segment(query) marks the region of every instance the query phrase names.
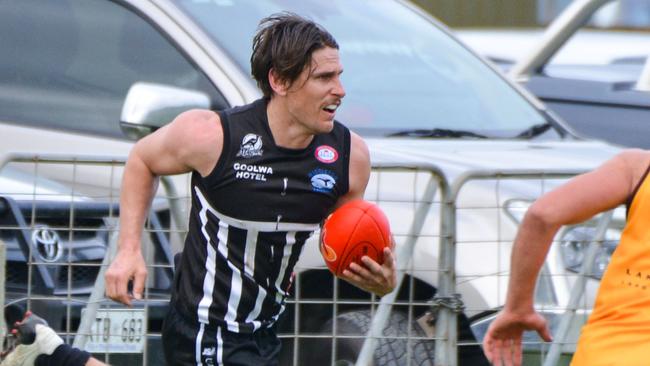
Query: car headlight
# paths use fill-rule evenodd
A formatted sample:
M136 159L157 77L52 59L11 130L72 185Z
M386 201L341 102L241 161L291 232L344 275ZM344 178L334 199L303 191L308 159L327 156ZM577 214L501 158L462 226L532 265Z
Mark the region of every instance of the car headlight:
M575 272L579 272L583 264L588 245L596 239L596 228L585 225L578 225L570 228L564 231L560 241L561 254L566 268L571 271ZM594 260L590 276L597 279L601 279L611 259L613 253L617 246L620 237L621 231L617 229L607 229L602 244L599 248Z
M561 232L560 241L561 254L566 268L573 272L579 272L583 264L586 252L589 246L596 238L596 228L593 220L580 225L570 227ZM620 208L614 212L610 226L606 231L601 245L595 257L590 276L596 279L601 279L611 259L611 257L618 244L625 221L625 214L624 209ZM510 199L504 203L504 210L507 216L511 218L518 226L521 222L526 212L532 203L530 200L516 199Z

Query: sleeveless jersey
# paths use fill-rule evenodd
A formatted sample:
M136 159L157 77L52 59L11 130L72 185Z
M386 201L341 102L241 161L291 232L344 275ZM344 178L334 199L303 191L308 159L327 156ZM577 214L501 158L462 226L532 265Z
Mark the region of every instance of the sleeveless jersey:
M650 364L650 225L650 180L646 173L629 207L627 222L618 245L602 279L593 311L582 330L577 349L572 361L571 366L601 366L610 365L633 366L646 366Z
M285 302L292 279L293 268L299 257L304 243L329 213L339 198L348 191L349 177L350 131L336 121L332 132L315 136L307 148L296 150L276 146L269 126L266 112L267 100L261 99L246 106L233 108L220 113L224 136L221 156L214 170L204 178L197 172L192 173L192 203L188 233L175 280L173 302L178 311L202 324L225 327L232 332L247 333L273 324L284 309Z

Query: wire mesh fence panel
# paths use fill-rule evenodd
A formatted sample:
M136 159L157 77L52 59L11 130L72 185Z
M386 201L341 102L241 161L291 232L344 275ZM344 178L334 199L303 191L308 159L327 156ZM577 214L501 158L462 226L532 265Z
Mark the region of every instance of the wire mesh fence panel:
M179 200L175 193L173 198L162 189L155 198L143 232L142 243L148 271L144 300L136 302L133 308L128 308L104 298L104 283L103 274L117 245L120 183L125 158L96 157L11 155L6 158L2 170L0 189L0 239L7 245L5 314L10 323L20 319L26 310L30 310L45 319L49 324L65 341L88 351L98 358L117 364L159 364L163 362L160 335L162 320L167 309L172 278L172 246L183 233L184 223L174 224L174 215L170 210L170 198ZM175 181L182 183L187 179L180 177Z
M378 204L390 221L392 233L397 244L398 269L405 274L399 293L390 303L392 309L382 327L383 333L377 338L378 343L374 358L376 364L417 364L414 360L427 360L433 357L433 341L416 324L416 320L424 315L429 307L428 302L434 295L434 290L429 282L436 276L435 269L425 264L430 260L436 261L435 257L429 254L439 234L439 219L440 201L434 196L426 198L427 190L435 192L438 184L430 169L398 167L384 168L374 167L364 199ZM296 268L292 296L277 328L284 345L280 365L315 365L354 364L362 348L375 316L381 304L381 299L333 276L324 265L324 261L318 250L318 235L314 235L306 244ZM400 262L400 249L411 238L415 254L401 257L420 259ZM419 227L412 227L418 215L421 221ZM423 214L418 214L418 207L426 206Z
M456 268L457 290L461 294L476 342L480 342L499 309L505 302L510 272L510 260L513 242L518 228L528 208L536 198L556 187L578 172L544 171L484 171L468 172L454 183L456 218ZM602 214L576 225L561 228L552 243L547 258L540 271L534 296L536 309L547 318L555 343L545 343L534 332L525 332L524 337L524 365L568 365L574 352L580 330L593 306L600 278L618 241L625 222L625 211L622 206L606 214ZM476 344L460 340L458 354L463 355L463 348ZM553 361L548 359L552 349ZM586 265L590 268L583 272Z
M399 170L375 167L365 198L377 202L389 216L397 247L397 256L404 261L397 268L405 275L403 284L390 301L392 307L378 334L371 335L372 323L381 306L381 300L331 276L323 266L316 250L305 249L304 257L297 268L295 298L289 303L288 314L280 328L285 345L283 364L304 364L327 365L373 362L378 365L485 365L480 342L490 320L504 302L507 289L512 242L521 218L532 201L578 172L477 172L455 177L451 189L444 189L446 177L442 177L443 182L432 179L433 171L424 167ZM560 259L551 256L542 274L536 300L545 314L556 314L556 320L565 310L575 272L566 271ZM532 338L527 340L527 359L543 356L550 346ZM374 349L369 359L357 360L369 339L374 339ZM413 252L400 251L410 239L414 242ZM435 186L434 193L427 200L427 186ZM452 278L452 284L445 284L445 278ZM308 253L317 253L311 262ZM585 305L581 311L585 313L590 305ZM574 340L564 341L570 346Z
M388 217L396 246L399 290L380 298L333 276L323 262L316 233L307 241L295 270L290 296L275 328L283 344L280 365L328 365L355 364L359 359L379 365L479 365L482 359L481 339L506 297L512 244L518 226L532 201L578 172L528 171L477 171L454 177L453 184L437 168L426 164L419 166L374 166L364 199L377 203ZM124 159L93 157L43 157L16 155L5 159L0 178L0 238L7 246L5 316L13 323L28 309L43 317L66 341L114 364L164 364L160 332L169 301L173 274L173 255L180 250L186 230L188 180L186 176L167 179L155 198L142 235L143 252L149 269L144 298L130 309L104 298L103 275L118 245L120 184ZM591 309L599 282L625 222L625 211L620 210L559 231L540 274L535 295L536 306L549 320L552 330L563 329L564 334L555 338L557 346L543 343L534 334L526 334L524 348L527 365L544 365L549 350L559 350L559 364L568 363L574 350L579 329Z

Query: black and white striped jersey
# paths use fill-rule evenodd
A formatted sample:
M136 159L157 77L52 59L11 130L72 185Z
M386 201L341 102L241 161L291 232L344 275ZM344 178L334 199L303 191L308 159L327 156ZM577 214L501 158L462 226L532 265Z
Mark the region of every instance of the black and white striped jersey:
M224 136L224 144L221 156L214 170L205 178L195 171L192 176L192 205L188 234L174 285L173 301L178 310L204 324L224 326L231 332L249 332L272 325L284 309L285 299L292 280L293 269L304 244L342 195L348 192L349 177L350 131L337 121L331 133L315 136L308 148L297 150L283 148L275 145L268 123L266 112L267 100L261 99L246 106L234 108L220 113Z

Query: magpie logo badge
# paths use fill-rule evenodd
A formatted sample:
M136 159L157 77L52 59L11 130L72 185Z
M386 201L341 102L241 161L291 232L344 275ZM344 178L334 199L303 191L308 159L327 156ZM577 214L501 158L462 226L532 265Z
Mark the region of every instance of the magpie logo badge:
M257 156L261 156L263 152L262 147L263 145L261 136L252 133L244 136L238 153L236 156L240 157L249 158Z

